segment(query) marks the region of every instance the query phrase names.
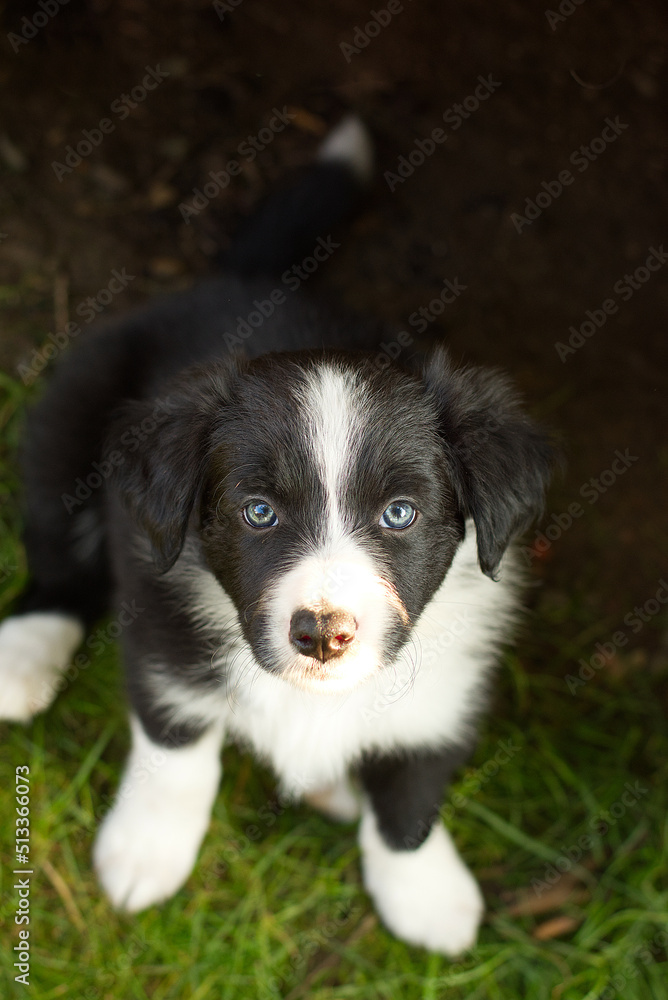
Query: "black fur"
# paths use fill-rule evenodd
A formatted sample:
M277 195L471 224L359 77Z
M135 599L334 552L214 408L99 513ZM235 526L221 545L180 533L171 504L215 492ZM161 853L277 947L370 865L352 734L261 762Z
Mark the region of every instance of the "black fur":
M314 236L329 233L354 207L362 190L362 185L344 165L333 163L320 163L310 167L292 184L268 198L244 226L221 261L223 267L247 277L280 273L312 252Z
M444 349L436 349L425 367L425 382L436 401L446 456L463 516L473 518L477 531L480 567L492 578L511 539L526 529L541 512L546 483L551 473L555 454L543 431L526 416L506 377L497 372L475 368L454 369Z
M440 810L445 788L457 770L472 754L473 740L466 745L448 745L439 750L410 751L396 754L366 754L360 763L359 774L364 788L371 800L379 827L387 844L395 850L414 850L425 841Z
M443 349L433 352L423 372L417 362L380 371L370 350L386 333L375 324L333 315L331 310L290 292L238 350L238 323L270 299L280 280L241 280L230 275L161 301L93 333L63 361L30 419L23 456L26 488L26 544L32 580L20 610L63 610L89 624L115 600L136 599L143 614L123 635L130 699L151 739L175 747L197 738L206 724L196 711L176 722L156 701L148 661L158 660L165 675L203 693L226 682L211 660L226 639L189 615L185 562L211 570L239 610L239 624L260 665L271 673L281 669L269 653L262 595L268 583L293 563L321 533L322 487L312 468L307 434L293 403L309 371L328 359L361 376L371 399L363 439L342 504L348 527L386 572L408 612L409 623L397 618L386 639L389 663L447 572L471 516L476 524L481 569L492 577L509 542L540 510L552 456L544 435L524 414L502 376L477 369L455 370ZM367 757L359 764L383 833L391 847L417 847L428 831L444 786L463 751L451 749L392 759ZM349 204L358 187L344 169L320 167L312 177L330 177L332 197L322 206L311 189L294 194L289 213L270 204L237 244L236 269L246 275L281 267L321 234L317 227ZM419 496L423 532L388 532L377 526L388 496ZM284 520L282 533L260 537L242 521L240 510L258 494L269 500Z

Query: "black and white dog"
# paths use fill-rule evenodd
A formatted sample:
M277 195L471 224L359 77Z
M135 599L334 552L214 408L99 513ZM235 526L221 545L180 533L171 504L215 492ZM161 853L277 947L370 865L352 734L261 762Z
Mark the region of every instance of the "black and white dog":
M132 750L115 804L103 822L93 854L100 879L114 905L134 912L169 897L187 880L202 842L220 779L220 750L225 737L239 740L272 765L285 792L304 797L331 815L351 820L361 811L360 838L364 883L387 927L408 942L453 955L474 944L483 909L481 894L438 816L446 784L470 751L499 644L508 638L516 608L518 578L510 542L540 510L552 454L544 435L524 414L505 379L486 370L454 368L441 348L422 362L379 364L376 329L286 292L286 284L259 278L297 261L299 248L326 247L332 218L347 206L369 169L370 145L361 123L349 118L329 136L303 184L262 209L229 255L234 274L160 301L91 335L66 357L30 418L23 457L26 489L26 543L32 581L16 614L0 626L0 718L25 721L48 706L87 627L113 604L138 611L122 637L131 707ZM226 346L241 317L255 327L242 352ZM94 470L101 487L78 500L74 484L90 482Z

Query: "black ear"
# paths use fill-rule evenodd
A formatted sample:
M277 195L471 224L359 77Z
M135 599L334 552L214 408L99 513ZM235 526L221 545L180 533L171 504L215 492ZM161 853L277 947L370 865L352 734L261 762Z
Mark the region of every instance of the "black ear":
M211 436L218 415L229 400L229 387L234 370L233 365L222 365L192 368L164 389L159 398L124 404L114 422L107 442L106 458L115 468L114 483L122 500L150 540L156 565L160 572L165 572L174 564L182 549L191 513L200 496L209 455Z
M444 348L437 348L428 359L422 376L439 413L441 433L462 514L473 519L476 526L479 564L484 573L493 578L503 554L513 537L525 530L543 509L544 494L556 455L544 432L523 413L518 397L503 375L495 371L469 367L456 369Z

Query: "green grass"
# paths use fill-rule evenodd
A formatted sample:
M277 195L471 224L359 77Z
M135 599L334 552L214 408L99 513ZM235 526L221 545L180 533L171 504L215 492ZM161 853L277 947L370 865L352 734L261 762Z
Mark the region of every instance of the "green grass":
M590 658L595 641L607 638L615 624L596 621L583 595L566 596L543 593L516 650L507 653L499 675L498 694L474 759L455 784L456 806L445 807L449 825L468 863L481 879L489 910L476 950L456 963L397 942L379 925L361 885L354 826L335 826L300 805L267 810L277 800L271 775L233 747L225 749L223 784L195 871L174 900L133 917L116 915L102 896L91 869L90 854L95 829L116 788L128 741L117 648L111 644L64 689L50 710L28 726L0 724L0 821L2 832L2 996L99 1000L244 1000L309 997L315 1000L609 1000L664 1000L668 994L668 735L665 716L666 668L657 657L641 670L643 650L618 654L614 674L602 670L572 696L563 681L580 657ZM0 614L5 614L26 579L20 543L15 452L26 390L4 376L0 406L2 534L0 538ZM19 764L31 767L31 987L15 983L11 947L17 942L14 835L14 772ZM552 901L544 913L517 915L510 907L523 897ZM536 937L536 929L556 917L571 919L558 936ZM520 748L496 770L492 762L502 740ZM658 616L642 634L647 644L666 621ZM575 865L561 878L558 873L569 848ZM591 837L578 859L575 845L585 835ZM624 806L625 783L638 790Z

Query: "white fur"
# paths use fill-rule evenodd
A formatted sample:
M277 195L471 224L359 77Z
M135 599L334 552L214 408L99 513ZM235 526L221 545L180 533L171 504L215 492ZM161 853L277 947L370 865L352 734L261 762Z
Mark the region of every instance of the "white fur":
M271 620L270 652L281 665L282 679L317 694L348 691L376 672L382 664L387 632L397 615L407 622L407 614L393 586L380 576L372 558L352 537L339 501L350 469L355 463L366 422L366 389L355 373L327 365L310 372L305 387L298 400L309 435L311 452L325 491L326 502L322 512L323 541L270 588L262 603ZM289 641L290 624L293 613L304 608L314 611L346 611L356 620L356 636L348 651L325 665L296 651Z
M67 668L74 652L83 639L84 633L81 623L75 618L58 613L31 613L7 618L0 626L0 719L26 722L49 706L56 695L62 675Z
M207 827L221 775L220 750L223 735L221 726L214 727L196 742L179 749L164 749L149 739L137 719L131 718L132 748L115 804L104 819L94 847L94 863L100 880L114 906L133 913L169 897L178 890L190 874Z
M340 822L352 822L360 816L360 802L358 794L348 779L344 777L341 781L310 793L306 793L304 797L306 802L312 807L320 811L331 819Z
M326 491L328 543L334 546L346 533L339 508L338 495L346 479L346 474L355 460L366 423L364 411L367 391L354 372L338 369L333 365L321 365L309 373L304 389L300 391L298 399L305 424L308 429L311 451Z
M477 883L461 859L448 833L440 821L436 822L425 842L417 850L394 851L387 846L380 835L374 813L368 807L364 813L359 832L364 883L382 920L395 936L409 943L451 956L458 955L475 944L478 928L484 912L484 903Z
M195 695L190 687L171 680L156 664L147 676L161 707L168 709L174 722L200 717L215 728L197 744L181 750L162 750L149 741L136 722L133 726L134 744L117 803L103 825L95 850L95 862L101 880L114 905L135 911L172 895L187 878L206 829L220 774L218 755L223 729L274 766L284 793L305 797L331 815L353 820L356 806L346 787L347 770L364 750L440 747L447 741L456 743L468 737L467 720L477 707L500 641L508 634L515 605L515 572L512 557L504 559L502 583L491 582L478 568L475 529L471 523L445 580L413 628L412 638L395 663L382 665L351 689L327 694L304 690L260 668L242 635L233 604L211 572L202 568L194 550L187 549L174 571L191 589L190 613L208 632L226 639L218 660L228 679L218 690ZM400 938L452 955L473 944L482 909L479 892L440 824L418 851L393 852L380 840L373 820L365 816L361 831L366 883L384 921ZM145 765L157 753L159 766L152 770ZM296 596L282 578L283 590L294 601Z
M366 750L437 747L468 738L468 719L477 708L500 641L509 634L515 605L515 569L511 555L504 560L501 583L491 582L478 568L475 529L471 523L445 580L416 623L410 640L395 663L382 665L346 692L310 692L262 669L242 637L234 606L211 572L201 568L194 552L187 551L178 574L191 588L190 614L228 641L219 662L229 678L219 691L194 696L191 688L169 679L157 665L149 675L160 705L168 709L174 722L200 717L224 729L272 765L286 794L301 796L337 818L354 819L356 803L346 787L347 769ZM171 895L187 877L206 826L218 779L217 760L207 748L196 771L213 776L206 792L193 791L189 780L173 782L171 767L161 769L146 784L150 799L122 796L100 834L95 856L101 879L114 903L136 910ZM379 839L374 820L366 816L361 831L366 884L385 922L400 938L452 955L473 944L483 907L479 892L440 824L418 851L393 852ZM281 581L287 615L301 571L309 577L307 559L287 586L285 576ZM133 761L146 745L145 736L133 752L124 784L133 793ZM369 576L362 573L362 592L354 598L363 604ZM187 751L160 751L177 759L187 760ZM351 580L341 594L355 591ZM166 840L159 840L162 831L170 831Z
M370 134L360 119L353 115L348 115L331 131L321 145L317 157L322 162L340 162L346 165L362 184L369 183L373 174L373 145Z
M293 683L318 695L350 690L379 670L383 660L384 639L391 622L390 612L399 613L404 620L407 615L394 588L379 576L372 559L357 545L342 537L337 545L329 545L300 561L271 588L263 602L272 622L271 650L283 667L282 683ZM346 611L353 616L357 624L356 634L350 649L344 654L325 664L296 652L289 640L291 616L300 608Z
M484 681L494 661L498 642L508 627L508 613L514 605L514 589L510 583L494 583L482 575L477 565L475 534L472 530L457 554L446 579L417 622L412 639L393 665L388 664L352 691L325 696L301 690L264 671L232 673L235 710L227 719L230 732L249 742L275 769L286 789L299 793L336 782L364 748L392 751L399 747L440 747L446 741L458 742L468 736L467 719L478 705ZM450 622L460 622L464 608L470 615L470 625L460 636L447 629ZM436 648L436 657L422 656Z
M236 646L223 664L229 672L228 686L195 698L187 686L168 681L156 670L153 687L162 707L170 706L175 722L196 716L212 722L223 720L229 734L251 747L275 769L284 790L300 796L339 782L364 748L391 751L399 747L441 747L445 741L459 742L469 736L467 718L480 702L487 677L495 661L498 645L510 632L515 604L515 572L512 557L504 559L501 582L491 582L478 568L475 531L471 523L445 580L414 626L413 635L395 663L383 666L350 691L326 694L305 691L260 668L236 626ZM192 573L192 601L201 618L209 617L221 634L236 620L233 604L210 572L201 569Z
M351 538L338 502L366 420L366 391L353 372L340 371L333 363L313 370L299 402L327 497L323 510L324 540L277 581L263 601L272 621L273 651L284 669L280 676L262 669L243 638L233 603L194 551L185 553L173 569L191 588L190 614L216 635L233 637L233 648L217 661L228 679L220 691L194 696L186 685L166 679L157 667L152 680L154 694L176 722L197 716L212 722L222 719L230 735L247 744L274 767L284 791L303 796L339 782L364 750L391 752L399 748L437 748L469 738L468 721L480 706L487 676L495 661L499 643L508 637L516 604L516 571L512 554L505 556L498 584L485 577L478 565L475 527L468 521L466 535L441 586L422 613L395 662L386 663L384 637L391 613L401 614L401 603L362 547ZM307 685L292 665L308 659L295 653L288 641L291 613L303 606L332 606L351 611L357 622L357 637L349 650L327 665L322 677Z

